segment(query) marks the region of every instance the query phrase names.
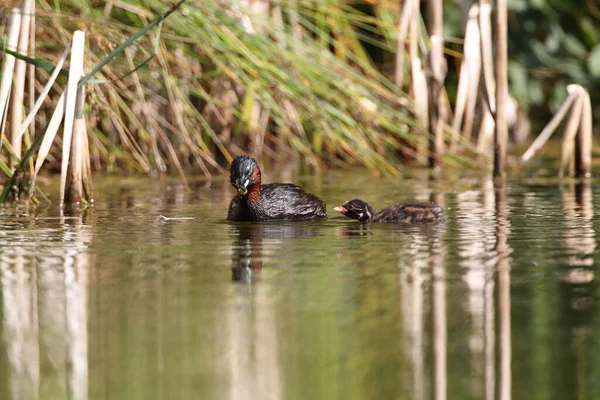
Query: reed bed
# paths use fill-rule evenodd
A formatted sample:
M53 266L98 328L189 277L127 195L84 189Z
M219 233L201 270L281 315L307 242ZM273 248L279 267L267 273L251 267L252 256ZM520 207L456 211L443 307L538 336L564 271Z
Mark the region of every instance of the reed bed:
M580 178L589 178L591 174L592 150L592 111L590 95L581 85L571 84L567 86L568 96L558 111L536 139L522 156L521 161L526 162L531 159L534 155L547 141L565 118L570 108L569 116L565 124L564 134L562 143L559 175L562 177L566 175L565 170L569 169L569 175L576 176Z
M402 8L382 2L371 15L343 0L297 0L193 2L183 0L170 8L161 1L109 1L100 5L82 0L51 2L24 0L17 34L10 23L2 25L6 30L0 105L2 109L2 132L8 124L11 140L3 140L4 158L0 167L12 179L4 187L33 187L42 164L61 170L61 199L74 202L91 197L90 171L160 174L177 173L185 183L187 173L200 173L208 177L226 172L226 165L234 156L244 153L288 161L294 154L316 169L331 165L361 164L376 174L399 174L399 155L414 157L436 167L449 164L474 165L475 146L471 137L479 109L478 152L489 155L498 107L496 95L508 109L502 120L514 121L515 103L505 91L506 63L496 66L495 74L503 80L497 86L492 63L491 4L484 0L473 6L466 31L464 56L456 101L450 101L446 92L442 1L428 3L429 18L423 23L419 0L406 0ZM85 57L74 71L71 57L68 70L61 67L67 55L57 58L74 40L74 32L85 31ZM395 70L388 76L365 51L365 44L374 45L395 59ZM501 133L494 148L505 148L506 133ZM34 178L19 184L15 171ZM56 134L64 112L66 117L62 136ZM36 66L25 79L25 62ZM506 37L505 20L495 28ZM30 103L23 108L27 93ZM67 182L77 182L67 189Z
M369 19L357 12L351 12L343 2L331 1L328 8L316 2L279 2L279 26L270 13L245 15L232 4L188 2L170 18L160 32L151 31L97 72L97 81L86 84L89 102L87 126L90 150L90 164L94 170L115 171L142 171L151 175L175 170L184 179L186 173L196 171L208 176L224 171L223 164L237 154L248 152L285 160L295 152L316 168L329 164L361 163L375 173L399 174L396 164L398 152L407 147L415 147L427 140L427 130L414 119L411 99L376 70L362 48L352 25ZM60 10L42 0L36 15L38 42L37 54L41 59L56 60L57 44L70 42L75 29L85 27L90 50L86 55L84 69L90 70L119 43L123 43L134 31L131 26L146 26L156 13L146 10L165 10L162 1L147 2L145 9L134 2L109 3L101 10L81 1L62 1ZM42 126L57 101L48 99L36 120ZM48 72L38 69L37 88L48 79ZM54 148L48 160L61 158ZM135 69L154 56L143 68Z

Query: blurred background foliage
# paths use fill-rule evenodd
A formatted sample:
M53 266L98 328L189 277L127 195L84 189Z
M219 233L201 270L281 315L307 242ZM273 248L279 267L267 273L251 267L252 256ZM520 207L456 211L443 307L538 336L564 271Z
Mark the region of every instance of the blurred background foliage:
M567 96L565 88L568 83L580 83L590 94L593 106L600 101L599 92L600 82L600 5L597 0L566 1L552 0L510 0L509 35L509 78L512 92L522 107L528 110L533 123L538 127L546 122L557 109Z

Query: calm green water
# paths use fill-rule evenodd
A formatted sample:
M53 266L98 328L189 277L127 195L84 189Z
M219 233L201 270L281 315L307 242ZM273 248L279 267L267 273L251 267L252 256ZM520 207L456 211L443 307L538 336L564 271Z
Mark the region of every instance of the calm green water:
M226 181L193 184L190 193L178 185L143 181L97 182L97 205L79 217L61 218L55 206L25 217L7 209L0 220L0 399L563 399L593 399L600 395L600 331L598 323L597 243L599 219L593 214L600 204L600 185L583 186L519 179L500 190L484 179L475 177L434 185L422 177L377 180L365 173L331 173L322 177L294 180L324 199L330 209L359 194L377 207L408 199L437 200L447 209L448 223L435 226L385 225L362 226L332 211L330 220L304 223L230 224L223 219L233 191ZM161 220L160 216L194 218L182 220ZM268 181L291 177L266 174Z

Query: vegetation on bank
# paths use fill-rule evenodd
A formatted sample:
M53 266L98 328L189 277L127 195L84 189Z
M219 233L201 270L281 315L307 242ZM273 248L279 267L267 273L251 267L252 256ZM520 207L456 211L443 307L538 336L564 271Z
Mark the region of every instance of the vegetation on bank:
M293 11L304 21L301 37L259 18L248 19L234 5L225 6L216 2L188 2L161 28L157 56L143 68L124 78L119 78L152 55L157 32L152 32L127 49L97 74L96 78L111 80L110 84L88 84L88 126L93 167L98 170L138 170L151 174L171 170L186 171L196 169L207 175L223 170L221 164L237 153L265 154L284 159L297 152L314 166L337 161L361 162L375 172L396 172L391 155L405 148L422 146L427 132L411 118L409 98L374 68L350 26L360 22L360 13L347 11L341 2L333 2L323 11L320 6L300 5ZM148 2L144 9L133 3L93 9L87 1L60 2L60 8L42 2L37 12L37 57L53 60L77 29L86 30L88 43L85 63L88 71L118 44L123 42L157 14L151 10L164 10L163 1ZM344 37L332 38L331 31L337 31L339 25L344 31ZM283 19L289 19L292 11L282 6ZM37 71L40 82L47 79L47 73ZM319 26L332 17L331 26Z
M148 174L200 172L208 176L223 172L228 160L240 153L260 154L282 160L298 154L314 167L359 162L375 173L398 173L397 159L426 158L429 134L408 91L418 98L414 88L404 85L399 88L394 81L394 61L397 50L397 30L401 9L396 1L290 0L249 2L248 1L187 1L162 24L133 43L96 74L96 83L87 84L86 123L89 140L91 169L98 171L144 172ZM76 30L86 31L85 71L90 71L114 49L170 7L157 0L96 3L82 0L69 0L58 2L38 1L35 16L35 56L55 63ZM454 100L453 84L460 54L455 37L463 37L467 1L458 8L445 7L445 33L450 71L446 106L450 115ZM554 39L580 50L575 56L587 55L588 76L596 76L598 50L587 50L594 36L590 24L593 13L574 29L585 33L583 44L574 45L578 32L550 30L548 35L533 35L531 40ZM518 85L511 90L524 108L542 105L534 99L523 99L522 81L534 82L540 67L529 61L519 65L520 55L512 53L509 75ZM524 21L538 13L552 16L553 2L542 5L524 2L512 6L511 21ZM468 136L462 136L458 145L451 146L446 162L473 163L474 150ZM46 99L36 119L37 127L45 126L58 100L57 94ZM60 168L60 141L47 158L48 167ZM36 68L34 84L38 93L48 79L49 72ZM422 52L429 43L421 20L418 46ZM60 94L67 78L59 76L54 90ZM508 35L523 33L511 23ZM552 49L532 55L540 59ZM25 143L31 143L36 136L29 133ZM530 30L530 23L517 27ZM509 51L516 47L513 39ZM560 19L547 19L558 24Z

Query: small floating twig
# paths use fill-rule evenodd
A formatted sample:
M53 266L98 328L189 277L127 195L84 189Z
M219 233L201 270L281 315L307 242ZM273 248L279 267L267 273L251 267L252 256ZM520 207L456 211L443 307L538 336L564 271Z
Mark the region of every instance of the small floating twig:
M172 221L183 220L192 220L195 218L193 217L173 217L173 218L160 215L159 217L161 221L169 221L174 220Z
M81 219L81 217L73 216L58 216L54 217L35 217L36 220L69 220L73 219L73 220L77 219Z

